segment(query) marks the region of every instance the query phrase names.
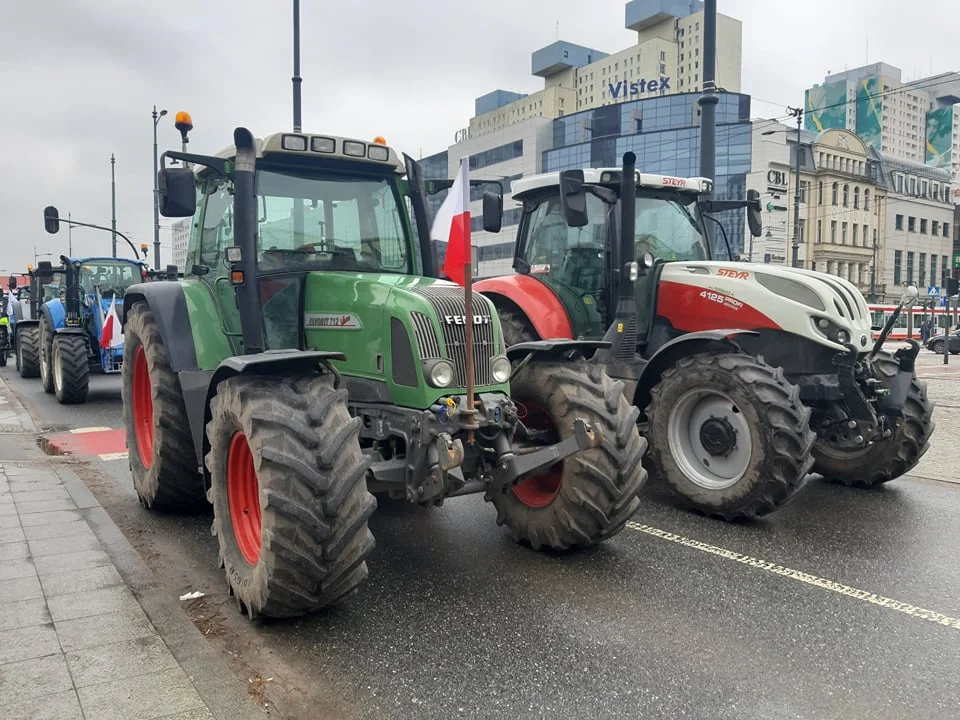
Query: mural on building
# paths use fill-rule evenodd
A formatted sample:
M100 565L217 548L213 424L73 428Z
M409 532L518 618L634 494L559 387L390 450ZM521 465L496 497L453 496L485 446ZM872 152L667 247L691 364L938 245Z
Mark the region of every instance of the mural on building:
M846 80L833 83L827 83L807 90L805 94L805 129L817 133L827 129L846 127L846 107L847 103L846 92Z
M883 87L881 79L877 76L859 80L856 96L856 132L867 145L875 148L878 152L882 150L882 108Z
M926 164L940 168L951 168L953 122L954 114L953 105L928 112L926 116Z

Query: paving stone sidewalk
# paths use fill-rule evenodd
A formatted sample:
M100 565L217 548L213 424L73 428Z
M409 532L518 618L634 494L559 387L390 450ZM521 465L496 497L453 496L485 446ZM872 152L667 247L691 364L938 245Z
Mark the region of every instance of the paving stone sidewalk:
M227 720L264 717L240 683L159 583L74 472L39 455L36 462L9 461L3 446L13 432L35 432L27 414L0 379L0 716L6 720Z

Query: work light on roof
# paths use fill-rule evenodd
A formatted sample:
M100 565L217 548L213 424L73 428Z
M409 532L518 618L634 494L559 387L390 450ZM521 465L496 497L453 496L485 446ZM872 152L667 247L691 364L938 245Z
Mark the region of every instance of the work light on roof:
M324 153L335 153L335 143L334 139L325 137L313 137L311 140L311 149L313 152Z
M355 141L343 141L343 154L356 157L365 157L366 153L366 148L364 143Z
M380 145L370 145L368 148L368 157L372 160L383 161L387 161L389 157L389 151L387 147Z
M307 151L307 137L300 135L283 134L281 140L281 146L283 150L296 151Z

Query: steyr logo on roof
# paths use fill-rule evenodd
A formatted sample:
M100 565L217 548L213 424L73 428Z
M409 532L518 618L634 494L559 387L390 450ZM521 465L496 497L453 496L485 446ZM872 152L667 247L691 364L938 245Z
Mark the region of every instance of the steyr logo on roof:
M464 315L447 315L443 317L447 324L454 325L467 325L467 317ZM486 316L474 315L474 325L481 325L490 324L491 320L491 316Z
M670 80L669 76L663 76L658 79L643 79L633 82L620 81L615 84L609 82L609 90L611 97L615 98L659 92L661 95L665 92L671 89Z
M305 327L316 329L360 329L362 326L358 317L352 314L307 314L305 317Z

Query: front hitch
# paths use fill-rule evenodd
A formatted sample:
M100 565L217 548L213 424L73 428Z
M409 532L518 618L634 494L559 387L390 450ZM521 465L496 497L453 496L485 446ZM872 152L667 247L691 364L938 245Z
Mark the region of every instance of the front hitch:
M879 399L879 406L884 415L895 418L901 415L915 371L915 362L920 350L920 346L914 339L908 339L909 347L901 347L894 353L894 357L898 362L898 370L892 382L888 393Z
M599 436L585 420L576 417L573 424L573 435L555 444L541 448L531 452L518 454L510 452L501 456L497 465L492 472L492 484L498 488L514 484L525 477L546 469L580 451L596 447L600 441Z

